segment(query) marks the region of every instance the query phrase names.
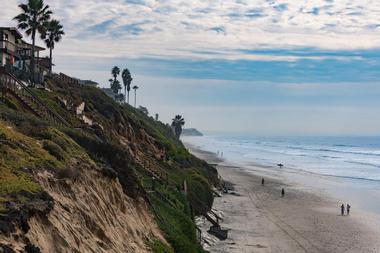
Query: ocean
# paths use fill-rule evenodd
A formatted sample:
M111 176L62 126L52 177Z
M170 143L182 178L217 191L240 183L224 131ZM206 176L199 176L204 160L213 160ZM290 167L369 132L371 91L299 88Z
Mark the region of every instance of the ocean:
M243 165L257 164L276 167L280 163L284 165L283 169L288 170L295 170L329 176L353 179L376 181L380 181L380 137L262 137L231 135L208 135L201 137L185 137L185 140L196 145L201 149L221 154L226 160L236 164Z

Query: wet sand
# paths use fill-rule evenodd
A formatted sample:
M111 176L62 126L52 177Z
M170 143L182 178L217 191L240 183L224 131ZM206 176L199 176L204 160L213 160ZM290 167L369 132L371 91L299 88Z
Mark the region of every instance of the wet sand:
M241 252L324 252L329 253L342 252L380 252L380 225L377 217L365 212L354 209L349 216L340 216L339 201L309 188L306 192L295 183L290 183L272 175L273 171L265 173L266 169L257 165L246 168L226 164L209 152L205 152L188 145L192 152L199 157L213 163L220 163L217 167L220 176L225 180L231 182L234 186L236 194L225 194L221 197L215 199L213 208L223 213L224 219L220 226L230 229L228 240L220 241L207 249L211 252L224 252L228 253ZM281 197L281 188L285 188L285 197ZM266 185L261 186L261 180L264 176Z

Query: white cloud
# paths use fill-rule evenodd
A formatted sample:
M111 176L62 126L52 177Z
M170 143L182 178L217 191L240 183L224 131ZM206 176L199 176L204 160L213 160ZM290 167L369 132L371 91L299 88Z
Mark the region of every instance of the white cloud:
M213 1L193 0L180 0L176 1L164 0L112 0L108 1L96 0L46 0L63 23L67 34L61 44L57 46L57 54L64 55L137 58L138 57L173 57L230 59L267 60L293 61L306 56L251 55L246 53L236 53L242 49L309 47L332 50L376 49L380 44L380 34L377 27L380 23L380 2L373 0L354 1L350 0L329 1L321 0L275 0L271 1L261 0L217 0ZM2 0L3 7L0 11L0 21L3 26L13 24L10 20L18 13L16 0ZM223 32L215 31L214 27L223 27ZM217 49L218 53L199 53L199 51L211 52Z

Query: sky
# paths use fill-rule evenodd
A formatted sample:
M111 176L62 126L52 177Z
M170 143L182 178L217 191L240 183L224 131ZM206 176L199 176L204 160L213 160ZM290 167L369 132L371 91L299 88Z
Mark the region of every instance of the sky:
M177 114L182 114L186 121L186 127L196 127L202 131L247 133L261 135L380 135L380 127L380 4L379 0L296 0L176 0L44 0L64 26L66 34L54 51L55 71L84 79L92 79L107 87L111 68L116 65L122 69L126 67L131 71L134 85L138 85L137 103L147 107L151 114L159 113L161 121L168 122ZM12 19L19 11L19 0L0 0L0 26L16 26Z

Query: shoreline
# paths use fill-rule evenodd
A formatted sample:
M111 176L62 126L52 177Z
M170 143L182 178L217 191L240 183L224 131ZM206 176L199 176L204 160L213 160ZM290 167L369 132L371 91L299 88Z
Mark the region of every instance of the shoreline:
M247 167L224 162L211 152L201 150L194 145L185 143L194 155L211 163L217 163L218 172L223 179L234 184L236 194L223 194L223 197L215 198L213 208L223 213L224 219L221 226L230 230L228 239L224 241L219 241L214 245L207 248L212 252L331 252L380 252L380 243L378 239L380 235L380 228L377 217L354 209L349 216L341 216L339 208L341 202L329 196L325 192L314 189L312 184L308 189L294 182L289 182L264 166L254 165ZM281 198L281 188L285 188L285 197ZM265 178L265 186L261 185L261 177ZM315 177L309 180L319 180Z

